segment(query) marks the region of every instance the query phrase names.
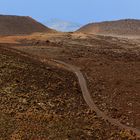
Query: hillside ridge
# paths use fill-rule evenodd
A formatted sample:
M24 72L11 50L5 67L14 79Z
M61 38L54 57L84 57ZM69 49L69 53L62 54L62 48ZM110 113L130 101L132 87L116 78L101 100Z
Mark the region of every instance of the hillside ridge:
M140 35L140 20L138 19L123 19L119 20L111 21L106 21L100 22L90 23L84 26L78 30L76 31L81 32L93 34L109 34L114 35L112 34L119 35Z
M0 35L7 35L24 34L29 34L37 32L53 32L53 30L40 23L34 19L28 16L23 16L7 15L0 15Z

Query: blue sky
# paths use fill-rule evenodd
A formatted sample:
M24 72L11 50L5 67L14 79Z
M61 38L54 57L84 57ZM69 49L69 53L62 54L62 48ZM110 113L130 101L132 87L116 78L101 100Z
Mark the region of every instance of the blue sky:
M140 19L140 0L0 0L0 14L17 15L21 15L30 16L42 22L55 18L71 21L80 23L85 24L91 22L93 22L102 21L115 19L130 18Z

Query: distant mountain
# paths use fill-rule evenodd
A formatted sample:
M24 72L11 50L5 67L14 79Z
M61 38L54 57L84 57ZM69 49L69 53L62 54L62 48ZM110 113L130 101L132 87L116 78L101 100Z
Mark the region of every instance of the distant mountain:
M49 27L50 28L54 29L58 31L66 32L78 30L82 25L78 23L71 22L65 21L58 19L52 19L47 21L43 24Z
M0 15L0 35L8 35L23 34L29 34L37 32L53 32L53 30L49 28L38 22L30 17L26 16L21 16L5 15Z
M86 25L82 27L78 30L76 31L80 32L94 34L99 34L116 35L140 35L140 20L132 19L121 19L123 20L112 21L108 21L96 23L91 23Z

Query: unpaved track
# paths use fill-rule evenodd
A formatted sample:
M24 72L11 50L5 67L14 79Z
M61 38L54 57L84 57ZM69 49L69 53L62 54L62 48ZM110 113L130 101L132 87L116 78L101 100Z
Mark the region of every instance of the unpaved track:
M78 67L74 66L58 60L54 60L54 62L61 64L67 69L75 73L78 79L84 99L90 108L90 109L95 111L97 115L98 116L102 118L103 118L103 120L107 121L113 125L120 127L122 129L124 129L132 131L136 134L138 135L136 136L140 136L140 130L135 128L130 127L122 124L116 119L111 118L104 114L96 105L93 101L93 100L89 92L87 85L87 83L82 73Z
M127 126L121 123L116 119L114 119L110 117L109 117L100 110L93 101L93 100L88 89L86 80L85 79L82 73L78 67L68 64L59 60L52 60L54 59L50 60L51 63L52 61L52 65L60 66L76 74L76 75L78 79L81 90L85 101L87 103L91 110L95 111L98 117L100 117L104 120L108 122L113 125L117 126L122 129L128 130L133 132L138 136L140 137L140 130L132 127ZM30 58L34 60L38 60L39 59L34 56L34 57L27 53L25 53L16 49L10 48L6 47L8 48L4 48L12 52L14 52L20 54L22 56ZM42 62L44 62L47 60L43 59Z

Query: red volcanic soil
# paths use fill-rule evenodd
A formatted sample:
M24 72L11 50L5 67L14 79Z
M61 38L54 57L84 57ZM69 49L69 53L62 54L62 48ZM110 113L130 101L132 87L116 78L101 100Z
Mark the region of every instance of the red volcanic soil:
M139 119L140 113L140 100L139 96L140 88L140 70L140 46L139 48L140 40L138 39L130 39L118 37L95 35L76 33L41 34L43 33L23 36L15 36L1 37L0 40L0 108L0 129L1 139L22 139L65 139L73 140L77 139L98 140L139 140L139 134L140 123ZM91 96L89 101L93 102L98 109L91 110L87 104L87 99L85 103L85 95L80 91L86 86L81 86L80 81L84 81L76 78L77 70L72 73L63 67L70 64L74 66L79 67L87 82L87 87ZM130 127L132 131L129 131L121 125L115 125L110 121L106 121L106 116L126 126ZM62 61L66 64L54 63ZM138 131L136 135L134 131L134 129ZM102 112L100 114L98 110Z
M22 16L14 16L4 15L0 15L0 35L8 35L23 34L30 34L36 32L53 32L53 30L52 30L40 23L36 21L30 17Z
M90 110L83 99L77 80L74 74L70 72L65 70L59 66L54 66L46 61L45 63L42 62L25 54L12 49L8 49L7 45L4 46L0 44L0 140L17 140L21 139L34 140L77 140L82 139L93 140L95 139L100 140L113 138L118 140L124 138L135 138L134 133L133 135L112 125L98 117L95 112Z
M112 34L119 35L140 35L140 20L126 19L125 20L111 21L102 22L96 23L91 23L84 26L77 31L80 32L87 33L96 34L110 34L114 35Z

